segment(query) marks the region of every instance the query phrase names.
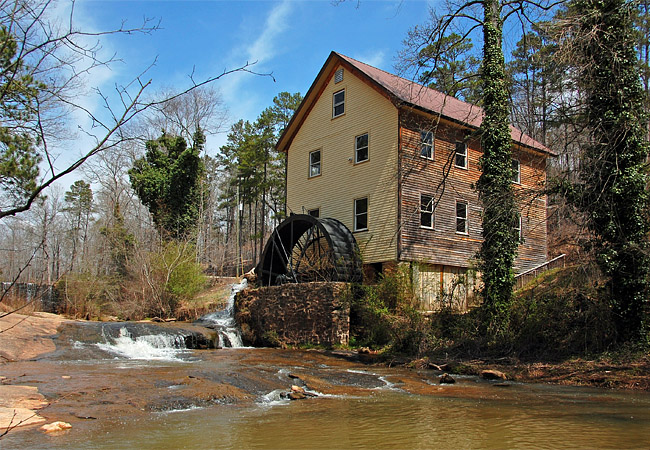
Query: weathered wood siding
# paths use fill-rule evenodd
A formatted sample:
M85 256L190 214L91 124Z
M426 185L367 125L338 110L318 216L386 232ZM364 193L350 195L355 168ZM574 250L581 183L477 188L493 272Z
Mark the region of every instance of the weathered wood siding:
M459 126L422 115L402 111L400 132L401 145L400 160L400 177L401 195L399 260L410 261L464 268L469 267L482 242L481 215L482 210L474 187L480 176L479 159L482 153L479 140L470 136ZM524 242L519 249L519 255L515 262L515 271L522 271L544 262L546 258L546 197L534 195L545 180L545 158L517 150L513 155L520 161L521 173L521 184L515 184L515 191L520 203ZM433 196L435 205L433 229L420 227L420 194ZM462 201L468 203L468 234L456 233L456 201ZM434 134L434 159L421 158L421 130L431 130ZM456 167L454 159L456 141L467 143L468 169Z
M515 272L521 272L526 271L547 261L547 196L539 193L546 183L546 158L542 155L519 151L516 155L520 162L521 174L521 184L515 184L515 192L520 208L523 242L519 247L518 257L515 262Z
M448 308L455 311L467 311L476 301L475 292L477 287L474 272L469 272L464 268L440 265L414 264L413 269L413 284L416 291L415 293L420 301L420 308L425 311L438 311L444 308Z
M353 231L354 199L368 197L368 231L354 233L365 263L397 260L397 205L398 110L389 100L346 69L341 83L334 83L334 70L329 75L328 82L295 136L288 151L287 190L287 204L290 212L300 213L319 208L321 217L337 218ZM355 137L365 133L369 134L369 160L358 164L354 164ZM345 88L345 115L332 119L333 94ZM309 152L321 150L321 175L309 178Z

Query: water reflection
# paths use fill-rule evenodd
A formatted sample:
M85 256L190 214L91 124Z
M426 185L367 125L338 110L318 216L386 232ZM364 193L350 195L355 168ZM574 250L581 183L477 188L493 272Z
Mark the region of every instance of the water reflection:
M127 448L158 449L162 448L287 449L353 448L362 449L432 449L461 448L470 449L531 448L546 449L569 448L648 448L650 444L650 402L647 395L611 393L594 390L539 386L514 386L506 391L502 390L497 398L442 397L415 395L397 391L376 391L365 397L321 398L284 404L269 408L258 405L236 406L223 406L157 415L120 422L107 423L83 437L76 433L43 442L22 442L23 448L33 445L39 448L87 448L104 449ZM482 383L484 389L499 389Z

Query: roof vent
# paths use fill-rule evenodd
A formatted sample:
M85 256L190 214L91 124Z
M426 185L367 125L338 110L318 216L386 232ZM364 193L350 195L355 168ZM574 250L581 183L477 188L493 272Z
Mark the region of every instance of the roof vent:
M339 68L335 73L335 78L334 76L335 82L335 83L339 83L339 82L343 81L343 68Z

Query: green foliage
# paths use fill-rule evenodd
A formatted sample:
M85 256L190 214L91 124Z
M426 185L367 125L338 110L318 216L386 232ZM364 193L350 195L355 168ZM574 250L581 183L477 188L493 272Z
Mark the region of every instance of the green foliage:
M285 154L278 154L274 148L277 140L288 124L293 114L303 99L300 93L281 92L273 100L273 106L265 109L254 123L241 120L232 125L226 145L220 148L219 162L223 173L223 180L221 201L224 207L233 208L237 200L236 195L237 187L239 189L242 205L261 204L262 212L266 214L266 206L270 207L275 218L282 219L284 215L285 189Z
M151 316L170 317L174 315L181 302L190 300L206 286L207 280L200 265L196 261L196 247L186 242L170 241L163 244L163 248L159 252L149 253L144 264L147 268L143 275L145 279L141 281L150 288L149 298L143 298L147 306L146 314Z
M428 320L419 309L417 302L413 294L413 289L408 267L400 267L397 271L382 275L377 284L360 286L357 291L353 293L353 299L351 303L351 344L413 355L421 355L430 349L434 340Z
M168 135L164 133L159 139L147 141L145 156L135 161L133 168L129 170L129 176L134 190L142 202L149 210L161 236L166 239L187 239L194 233L198 221L201 196L201 181L204 171L204 166L200 156L200 146L203 141L200 135L202 131L198 130L194 148L189 148L182 137Z
M200 265L196 261L196 251L194 248L184 249L179 249L177 243L167 243L160 260L156 262L156 270L165 271L172 267L167 284L166 289L168 292L179 300L188 300L192 298L200 292L206 287L207 280Z
M513 124L519 129L540 142L546 143L548 134L559 126L564 125L563 120L568 112L564 110L564 103L562 99L566 89L571 89L565 76L567 68L560 64L560 60L556 56L558 45L548 31L549 23L541 22L532 25L531 30L523 35L512 52L512 58L507 65L507 70L512 83L510 91L513 101Z
M29 127L25 125L33 120L36 114L38 94L42 85L26 74L24 60L17 54L18 48L15 38L5 26L0 26L0 115L2 119L0 125L0 188L5 201L12 203L27 199L36 188L36 184L39 172L38 165L41 159L34 145L34 139L29 133Z
M502 23L499 15L500 7L496 0L491 0L484 4L485 15L483 28L484 34L484 58L481 70L484 100L483 105L485 114L481 127L481 139L483 154L480 161L481 175L476 186L483 208L482 226L483 240L478 256L478 268L481 273L484 286L482 291L485 331L488 335L497 336L508 328L510 306L514 284L514 276L512 268L518 247L518 237L513 225L519 217L512 186L511 141L508 117L509 113L509 98L506 84L505 67L502 45Z
M650 230L650 217L648 207L648 178L646 159L648 154L646 100L639 78L633 23L634 12L632 3L624 0L575 0L570 4L569 15L575 24L574 35L580 85L586 101L585 124L591 134L590 144L584 149L579 182L575 188L575 203L585 214L587 225L593 234L591 243L601 268L610 281L612 311L620 338L624 340L647 339L650 264L648 234Z
M351 337L356 344L362 346L368 346L372 348L382 348L388 345L391 340L391 329L390 312L383 300L378 294L375 286L369 285L364 285L359 288L359 290L351 303L350 317Z
M93 194L90 184L82 180L77 180L71 185L70 190L65 193L64 198L66 205L64 211L71 215L73 230L78 232L83 226L84 221L87 222L93 210Z
M431 335L437 337L431 349L431 355L454 358L499 357L513 357L538 360L543 359L557 360L607 351L615 341L616 334L614 321L608 306L607 293L600 284L601 273L593 263L587 262L583 265L546 272L520 291L515 294L510 309L508 328L503 328L497 340L483 332L483 311L478 308L462 315L447 308L430 316Z
M87 272L82 273L70 273L62 277L54 286L57 298L62 302L58 312L75 318L96 319L100 320L105 314L112 314L115 303L113 303L119 289L118 285L114 283L111 278L97 277Z
M418 66L424 68L430 67L430 70L425 70L420 77L419 81L434 89L467 102L479 104L481 100L480 89L478 81L478 70L479 62L477 58L471 55L473 45L470 39L459 35L454 32L428 45L418 52Z

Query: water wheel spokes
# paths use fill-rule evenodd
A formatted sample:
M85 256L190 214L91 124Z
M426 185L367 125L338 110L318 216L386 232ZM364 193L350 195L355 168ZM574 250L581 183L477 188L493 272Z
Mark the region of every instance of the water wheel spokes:
M358 247L352 233L339 221L328 218L320 219L307 215L292 215L284 221L275 229L266 245L260 262L257 267L257 271L261 285L271 285L289 282L329 281L361 281L361 264L358 255Z

